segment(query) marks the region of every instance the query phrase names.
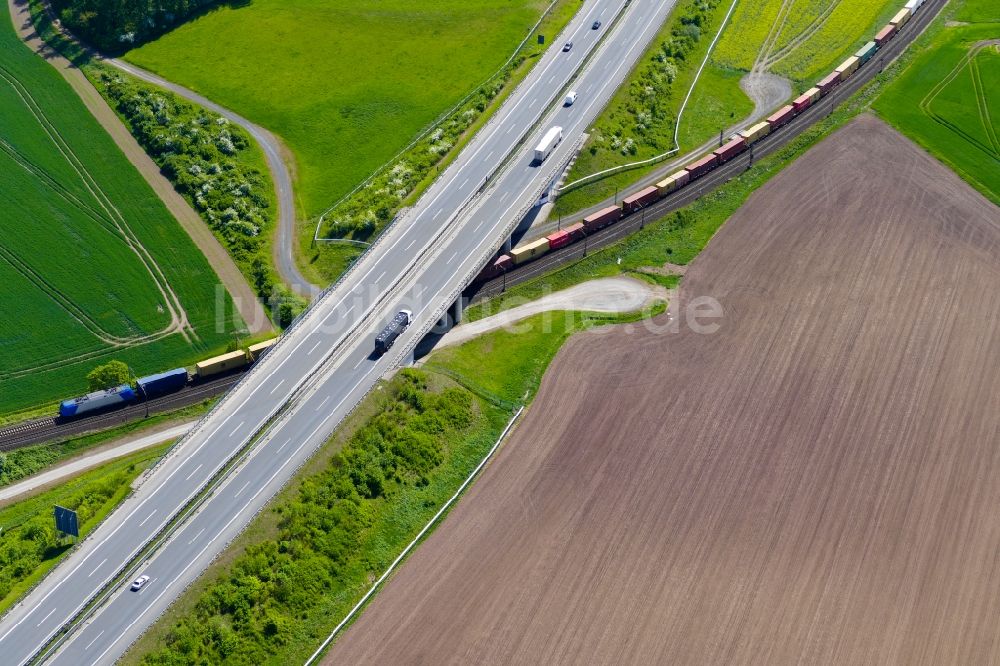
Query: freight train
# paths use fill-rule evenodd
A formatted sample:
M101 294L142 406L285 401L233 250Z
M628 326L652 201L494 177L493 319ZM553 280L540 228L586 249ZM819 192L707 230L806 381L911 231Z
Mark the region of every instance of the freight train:
M734 135L728 142L659 182L625 198L620 205L610 206L584 218L581 222L498 256L491 260L474 279L474 283L483 282L499 277L510 269L538 258L553 250L561 248L643 209L687 185L749 149L756 142L773 133L828 94L871 60L874 54L898 33L901 28L926 0L909 0L887 25L879 30L872 41L868 42L833 71L788 104L779 109L766 119Z
M198 362L193 373L189 373L186 368L178 368L156 374L138 378L134 383L94 392L78 397L62 401L59 407L59 419L68 420L100 412L104 412L129 404L145 401L180 390L189 384L196 383L227 372L245 368L257 361L276 343L278 339L271 339L246 348Z

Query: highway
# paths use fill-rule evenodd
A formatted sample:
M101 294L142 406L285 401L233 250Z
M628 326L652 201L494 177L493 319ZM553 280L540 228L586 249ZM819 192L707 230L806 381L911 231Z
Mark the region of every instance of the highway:
M98 591L123 574L122 570L262 429L265 433L148 561L124 573L146 573L152 580L141 592L132 593L122 584L62 643L51 661L58 664L111 663L145 630L267 502L387 371L395 367L438 319L566 161L584 132L657 32L673 4L654 0L632 0L586 69L572 85L580 97L573 107L560 106L564 89L622 7L622 0L590 0L492 119L406 216L396 222L333 289L326 291L280 341L154 471L142 485L0 622L0 651L6 664L24 664L80 612ZM380 359L371 353L374 335L393 314L405 306L413 310L416 319L391 352ZM559 124L566 138L540 168L530 161L534 145L547 128ZM497 167L511 152L527 129L548 113L498 173ZM568 39L575 45L567 54L558 49ZM599 31L589 28L598 16L605 23Z

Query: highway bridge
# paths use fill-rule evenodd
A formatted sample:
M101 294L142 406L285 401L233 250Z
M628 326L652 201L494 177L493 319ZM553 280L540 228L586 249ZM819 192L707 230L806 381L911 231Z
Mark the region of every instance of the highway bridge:
M0 622L0 651L7 665L45 659L60 664L112 664L265 505L385 373L403 363L421 337L453 307L462 290L497 249L579 146L583 134L656 34L674 4L660 0L586 0L570 25L458 158L407 214L396 221L342 279L321 295L256 367L158 464L138 489ZM414 322L387 355L372 354L374 334L403 307L414 311ZM565 138L542 165L532 163L532 150L539 137L554 124L563 127ZM127 581L139 572L151 577L141 592L127 591ZM580 93L575 105L562 107L562 99L569 88ZM590 28L597 18L604 23L599 31ZM568 40L574 44L568 52L559 48Z

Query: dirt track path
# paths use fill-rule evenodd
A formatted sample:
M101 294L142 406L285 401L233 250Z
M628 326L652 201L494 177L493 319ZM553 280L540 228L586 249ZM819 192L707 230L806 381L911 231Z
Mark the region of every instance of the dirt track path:
M252 334L274 330L271 323L251 288L229 255L199 216L169 182L82 72L71 63L48 47L38 36L31 22L27 3L22 0L7 0L12 22L16 32L29 48L52 65L72 87L88 109L156 193L205 256L222 283L230 293L239 312Z

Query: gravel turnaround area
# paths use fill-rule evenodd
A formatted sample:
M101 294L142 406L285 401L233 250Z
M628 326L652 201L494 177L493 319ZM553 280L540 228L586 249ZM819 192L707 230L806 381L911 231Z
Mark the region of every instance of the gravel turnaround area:
M574 336L557 356L527 417L465 496L326 655L324 663L977 664L1000 662L1000 215L997 208L900 135L873 117L863 116L818 145L751 197L690 267L673 308L677 332L632 325ZM724 309L715 334L695 333L683 314L698 296L713 296Z

